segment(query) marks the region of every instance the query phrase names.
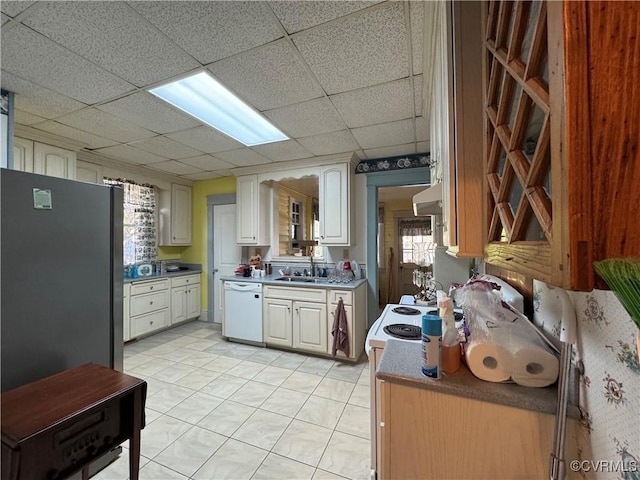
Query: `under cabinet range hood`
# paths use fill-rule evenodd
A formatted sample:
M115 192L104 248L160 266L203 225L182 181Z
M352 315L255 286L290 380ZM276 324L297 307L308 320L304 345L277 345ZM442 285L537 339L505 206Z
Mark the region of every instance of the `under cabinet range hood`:
M418 216L431 215L442 215L442 194L443 192L442 183L437 183L418 193L413 196L413 207L414 215Z

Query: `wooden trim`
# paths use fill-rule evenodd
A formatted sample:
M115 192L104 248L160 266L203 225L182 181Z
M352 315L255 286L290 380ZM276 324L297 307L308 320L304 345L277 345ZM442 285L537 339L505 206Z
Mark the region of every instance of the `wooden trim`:
M499 50L506 46L509 23L512 11L512 3L508 1L502 1L499 5L498 21L497 26L495 40L496 46Z
M526 21L528 17L530 6L529 2L518 2L516 5L516 11L512 36L510 40L508 53L507 56L507 61L510 63L517 58L521 51L522 42L525 34L527 25Z
M527 228L533 212L525 193L524 191L521 197L514 217L512 238L518 239L522 239L526 233Z
M517 269L522 275L538 279L547 283L551 283L552 277L550 272L551 258L551 247L548 243L522 242L511 244L492 242L485 247L485 256L486 262L508 270L512 270Z
M533 187L527 188L525 192L529 200L529 202L541 226L550 242L553 240L552 223L552 219L551 215L552 209L552 205L551 201L544 191L544 189L540 186L535 186Z

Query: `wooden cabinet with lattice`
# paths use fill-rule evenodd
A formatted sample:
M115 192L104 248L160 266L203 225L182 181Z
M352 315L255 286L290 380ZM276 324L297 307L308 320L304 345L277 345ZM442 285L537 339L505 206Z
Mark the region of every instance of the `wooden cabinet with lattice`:
M485 232L488 236L484 254L487 262L551 284L577 290L590 290L604 285L594 281L593 261L616 256L640 256L640 37L636 34L640 20L640 4L633 2L572 1L568 2L540 1L524 2L491 1L483 3L484 116L485 138L484 146L486 202Z

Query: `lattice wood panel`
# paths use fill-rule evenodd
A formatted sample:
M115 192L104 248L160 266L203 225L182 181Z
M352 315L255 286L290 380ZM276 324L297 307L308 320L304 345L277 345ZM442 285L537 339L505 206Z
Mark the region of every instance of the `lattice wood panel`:
M551 194L549 85L547 51L547 9L544 1L520 2L491 1L487 3L485 40L486 70L485 113L488 120L486 149L488 194L488 241L512 244L519 242L548 244L553 240L552 225L553 220Z

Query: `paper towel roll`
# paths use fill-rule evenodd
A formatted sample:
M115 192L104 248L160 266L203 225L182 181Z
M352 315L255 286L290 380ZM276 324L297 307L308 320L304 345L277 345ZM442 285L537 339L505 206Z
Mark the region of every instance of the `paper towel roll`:
M509 381L510 377L509 369L511 354L506 348L496 344L476 341L472 341L465 347L465 356L468 367L475 376L483 380L491 382L502 382Z
M523 386L532 387L544 387L552 384L556 381L559 371L559 362L557 356L542 347L532 346L522 346L519 348L511 349L511 379L516 383Z

